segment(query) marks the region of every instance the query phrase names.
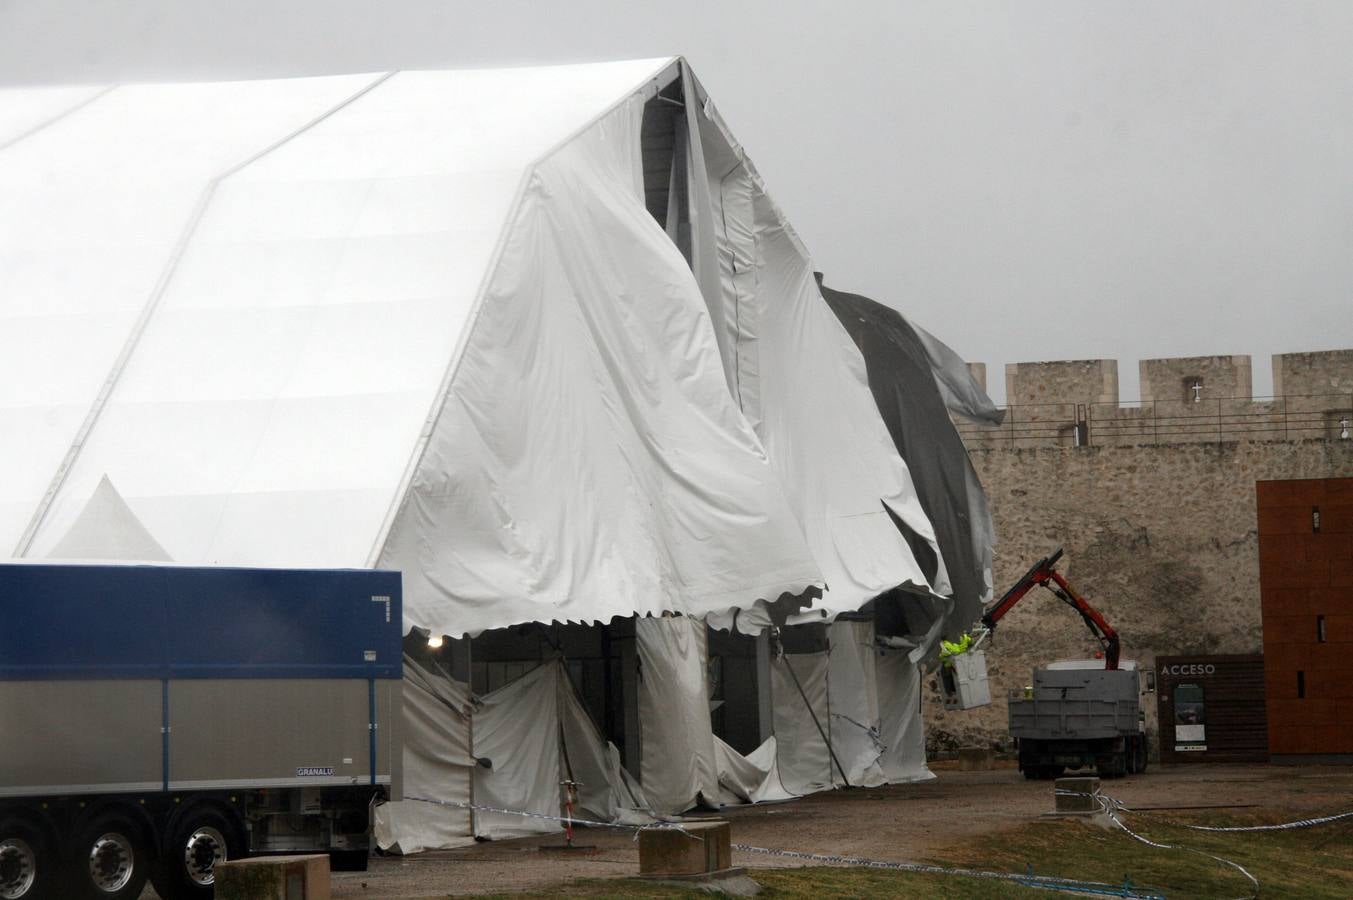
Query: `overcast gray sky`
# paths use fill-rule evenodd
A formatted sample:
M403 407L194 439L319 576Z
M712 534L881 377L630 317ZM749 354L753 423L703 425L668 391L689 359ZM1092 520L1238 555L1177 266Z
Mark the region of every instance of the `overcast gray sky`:
M833 285L892 302L971 359L989 363L992 393L1000 400L1005 361L1098 357L1118 358L1124 399L1137 398L1137 358L1250 352L1259 394L1271 390L1268 353L1353 346L1353 2L1203 2L801 2L537 0L288 0L100 0L0 0L0 83L182 79L564 62L680 54L689 58Z

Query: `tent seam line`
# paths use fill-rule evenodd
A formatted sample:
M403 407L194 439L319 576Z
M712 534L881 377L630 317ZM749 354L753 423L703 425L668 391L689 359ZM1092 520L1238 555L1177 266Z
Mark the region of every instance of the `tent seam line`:
M17 144L34 136L105 97L120 85L109 85L61 112L32 126L28 129L0 144L0 151L6 151Z

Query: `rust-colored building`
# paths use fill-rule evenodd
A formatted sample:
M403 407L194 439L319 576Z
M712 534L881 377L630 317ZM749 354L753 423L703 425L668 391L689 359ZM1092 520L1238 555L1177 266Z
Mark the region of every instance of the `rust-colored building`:
M1353 478L1257 482L1258 532L1269 750L1273 757L1353 757Z

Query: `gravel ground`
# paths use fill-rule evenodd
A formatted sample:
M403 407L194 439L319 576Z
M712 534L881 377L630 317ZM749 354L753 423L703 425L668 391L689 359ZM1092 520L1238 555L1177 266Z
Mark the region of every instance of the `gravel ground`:
M1027 781L1011 767L985 772L963 772L939 767L936 780L919 784L829 792L782 804L727 809L723 817L732 821L733 841L762 847L912 861L934 860L954 846L990 833L1017 827L1053 809L1052 783ZM562 835L483 843L455 850L372 860L369 872L333 874L333 897L396 900L503 891L527 891L553 887L577 877L622 877L637 874L637 846L627 833L580 829L575 843L594 848L565 853L541 848L562 845ZM1153 767L1147 774L1104 783L1105 791L1132 807L1253 805L1286 817L1353 807L1353 767L1191 766ZM795 860L758 854L734 853L734 864L752 867L799 865Z

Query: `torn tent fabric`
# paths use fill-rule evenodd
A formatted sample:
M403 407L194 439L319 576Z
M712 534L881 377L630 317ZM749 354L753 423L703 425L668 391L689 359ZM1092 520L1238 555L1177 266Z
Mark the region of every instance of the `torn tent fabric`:
M933 369L934 337L925 341L903 315L892 308L859 295L836 291L822 284L822 296L858 346L867 367L870 388L894 444L913 471L920 504L935 530L953 589L953 608L944 615L943 632L951 635L968 627L992 598L992 552L994 532L986 498L964 445L951 421ZM913 620L902 634L926 635L929 623L924 621L925 605L903 596L899 602L911 608L895 614ZM957 358L947 347L942 356ZM967 392L981 391L973 384Z

